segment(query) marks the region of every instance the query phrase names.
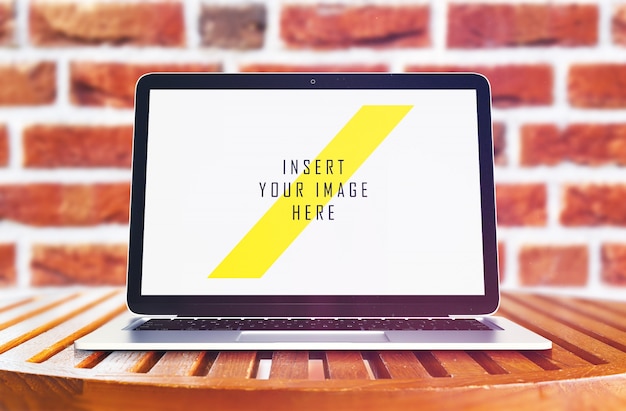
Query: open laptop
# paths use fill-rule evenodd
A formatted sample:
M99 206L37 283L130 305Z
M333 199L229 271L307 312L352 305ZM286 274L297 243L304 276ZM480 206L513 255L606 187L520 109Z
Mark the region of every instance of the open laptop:
M486 78L473 74L193 74L153 73L139 79L136 90L127 298L130 314L76 341L76 349L103 350L128 350L421 349L549 349L551 342L503 318L491 316L499 303L490 88Z

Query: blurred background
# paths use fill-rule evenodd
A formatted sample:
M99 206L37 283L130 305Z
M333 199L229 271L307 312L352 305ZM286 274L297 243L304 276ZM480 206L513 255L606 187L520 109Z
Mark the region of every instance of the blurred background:
M566 1L377 0L369 1L260 0L254 1L54 1L0 0L0 295L36 288L75 285L124 285L125 275L134 85L139 75L153 71L249 72L266 71L340 71L361 72L478 71L492 81L500 260L502 288L626 300L626 0Z

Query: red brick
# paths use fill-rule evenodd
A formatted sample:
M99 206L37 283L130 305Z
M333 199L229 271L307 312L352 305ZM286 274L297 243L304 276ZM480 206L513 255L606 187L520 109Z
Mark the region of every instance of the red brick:
M221 70L219 64L190 63L186 64L167 63L157 64L135 64L113 63L79 62L72 62L70 66L70 97L73 104L92 106L107 106L121 108L132 108L134 103L134 91L137 80L144 74L151 72L213 72Z
M56 65L52 62L40 62L36 63L22 63L0 64L0 106L13 105L11 106L26 105L41 105L53 103L56 97Z
M240 72L385 72L389 71L389 67L385 64L338 64L334 65L330 64L298 65L293 64L265 63L260 63L256 64L248 64L240 67Z
M5 2L0 2L0 45L10 45L14 42L15 32L15 7L14 2L3 1Z
M626 165L626 123L620 124L573 124L567 127L563 133L563 137L568 147L568 157L572 162L594 166L611 164Z
M626 45L626 4L622 4L617 6L616 5L614 12L612 20L612 31L613 41L617 44Z
M244 50L261 48L263 46L266 24L266 7L261 4L248 4L239 6L215 5L202 5L199 21L201 40L202 45L224 48L231 48Z
M603 244L601 251L602 271L601 275L603 282L611 285L626 286L626 244L613 243Z
M391 47L423 47L430 44L429 28L430 12L428 6L394 6L372 5L359 6L333 5L288 5L283 7L280 18L281 37L289 47L298 48L310 48L323 49L357 47L372 47L376 48Z
M503 226L545 226L547 213L546 208L547 196L545 184L537 183L535 184L496 184L497 210L497 217L498 225Z
M584 108L626 108L626 87L622 86L626 83L626 64L580 64L571 66L568 76L568 98L571 105L575 107Z
M597 5L588 4L584 5L572 4L568 5L534 4L450 4L448 11L448 29L447 46L453 48L485 48L519 46L591 46L597 44L599 13Z
M476 72L485 76L489 81L491 86L493 105L500 108L514 107L530 105L549 105L553 103L553 96L552 92L554 83L552 66L543 64L531 65L474 66L455 66L409 65L405 70L411 72Z
M563 199L563 206L560 217L561 224L565 226L596 226L603 225L626 226L626 185L622 184L590 184L588 185L571 185L564 188Z
M498 244L498 261L499 279L501 283L505 280L506 264L506 247L504 243L500 242Z
M31 262L32 286L52 286L82 284L87 285L124 285L126 281L126 267L127 245L37 245L33 247L33 253Z
M16 250L14 244L0 244L0 286L8 286L16 284Z
M130 45L139 46L154 45L163 46L183 46L185 42L185 35L183 5L179 2L109 2L101 1L84 3L76 2L54 2L36 1L31 4L29 16L29 30L31 42L37 46L89 45L98 44Z
M9 138L7 129L5 125L1 125L0 128L0 167L7 166L9 161Z
M536 245L534 246L526 246L521 249L519 256L519 275L520 283L525 286L583 286L587 283L589 259L587 246L583 245L553 246Z
M506 127L504 123L497 122L493 124L493 138L494 160L495 164L499 166L503 166L507 164L506 149Z
M102 224L127 224L129 213L130 184L126 183L76 184L69 184L39 183L37 184L9 185L0 185L0 220L9 220L24 224L35 226L86 226Z
M555 165L563 160L563 154L567 149L563 144L560 131L556 125L552 124L533 124L522 126L520 131L521 147L520 161L522 165L528 166L535 165Z
M594 166L611 164L626 165L626 124L572 124L561 130L557 126L548 124L524 125L521 130L521 164L526 166L547 165L555 165L565 162Z
M23 140L24 166L38 168L73 167L114 167L129 168L131 163L132 141L133 129L131 125L125 126L91 126L69 125L33 125L24 130Z

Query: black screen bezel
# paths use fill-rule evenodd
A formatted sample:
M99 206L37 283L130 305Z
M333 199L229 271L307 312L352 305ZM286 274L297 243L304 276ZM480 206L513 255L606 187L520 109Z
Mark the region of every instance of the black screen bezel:
M223 317L253 316L258 317L408 317L462 315L483 315L493 313L499 305L499 278L498 274L491 110L491 96L489 83L485 77L474 73L330 74L305 73L291 74L160 73L151 73L140 78L136 84L131 195L130 228L127 284L127 303L130 310L136 314ZM141 295L141 287L149 106L149 94L154 89L413 89L475 89L477 98L478 140L480 171L484 277L485 295L463 295L329 296L286 296L282 295L272 296Z

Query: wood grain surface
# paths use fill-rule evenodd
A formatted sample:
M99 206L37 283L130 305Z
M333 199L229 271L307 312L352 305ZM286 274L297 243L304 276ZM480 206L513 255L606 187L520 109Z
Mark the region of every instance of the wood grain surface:
M210 409L293 410L349 409L370 410L415 409L462 409L553 410L626 410L626 303L523 294L504 294L499 314L553 340L554 349L545 351L280 351L273 352L139 351L98 352L75 351L72 344L75 340L125 312L123 290L115 288L91 288L87 289L60 289L24 297L0 300L0 409L80 410L87 409Z

